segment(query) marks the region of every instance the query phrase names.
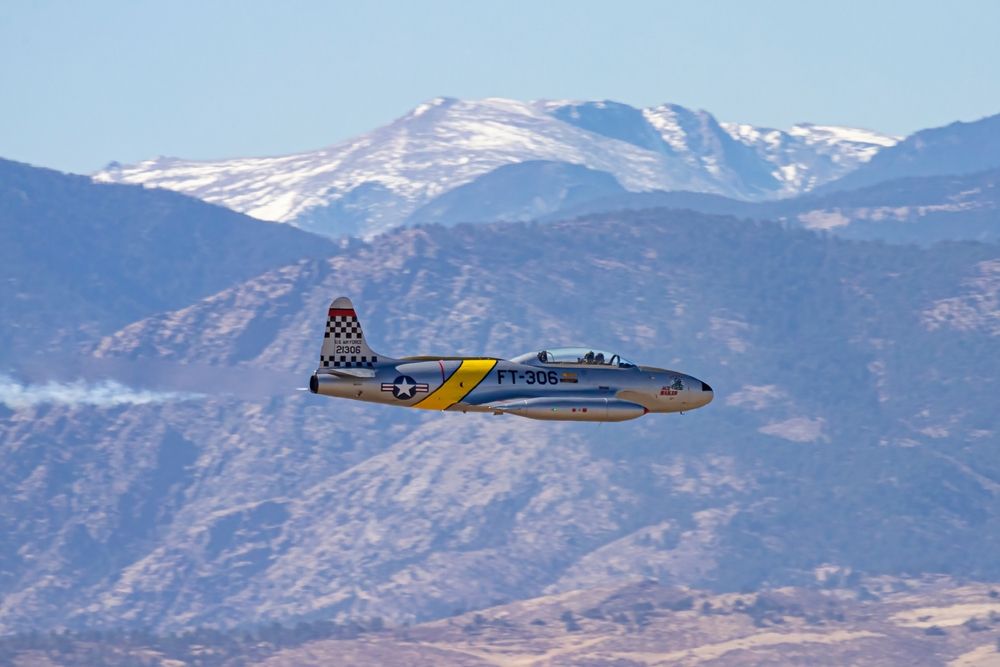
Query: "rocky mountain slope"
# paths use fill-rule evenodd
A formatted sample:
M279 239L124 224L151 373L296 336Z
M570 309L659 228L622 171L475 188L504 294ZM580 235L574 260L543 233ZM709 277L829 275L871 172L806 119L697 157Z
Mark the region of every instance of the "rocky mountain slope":
M856 189L885 181L909 177L968 174L1000 167L1000 113L971 122L957 122L941 127L922 130L884 151L871 161L839 179L833 181L820 188L824 192Z
M727 214L746 218L776 220L795 226L831 233L844 238L923 244L952 240L1000 241L1000 168L970 174L900 178L849 191L809 194L789 199L765 202L749 202L701 193L677 192L612 194L575 204L568 202L540 219L556 220L603 212L664 208L686 209L712 214ZM453 223L461 219L446 208L437 209L439 221Z
M357 639L317 641L279 651L258 663L269 667L318 666L336 658L341 664L405 665L417 663L464 667L614 665L618 667L651 667L655 665L901 665L991 665L1000 660L1000 599L990 586L958 586L948 581L903 581L891 580L867 581L854 589L805 590L789 588L759 593L714 595L704 591L663 587L650 582L578 591L528 600L402 630L367 635Z
M233 159L201 162L162 157L132 165L112 164L94 177L101 182L136 183L175 190L266 220L282 221L331 236L356 235L368 237L402 223L420 207L499 168L531 161L560 162L608 174L628 191L689 190L717 193L739 198L760 199L797 194L844 175L871 158L878 151L897 142L895 138L864 130L803 124L786 131L717 122L711 114L671 104L640 110L615 102L542 101L529 103L500 99L470 101L440 98L421 105L395 122L356 138L317 151L278 157Z
M13 362L62 348L63 354L48 358L48 363L69 363L70 353L81 342L92 341L132 321L166 309L178 308L265 271L301 258L326 256L333 247L329 241L283 225L268 224L176 193L118 185L96 185L88 179L0 159L0 338L0 372Z
M301 622L293 626L257 626L238 632L199 631L170 636L130 633L24 636L0 639L0 659L11 665L152 667L260 665L270 667L348 666L428 664L459 667L540 667L544 665L615 665L619 667L651 667L657 665L899 665L942 666L988 667L1000 660L1000 592L988 584L963 585L949 578L865 578L827 570L822 588L794 588L722 594L697 589L665 587L650 579L535 598L407 627L387 627L378 619L348 626Z
M675 212L647 211L560 223L425 227L339 248L330 257L273 270L186 307L128 325L93 348L96 357L149 368L144 380L156 383L158 368L208 369L199 399L113 407L42 404L0 411L4 495L0 502L0 629L5 632L36 627L147 627L170 631L200 625L234 626L273 620L372 618L395 622L438 617L529 597L620 583L635 576L726 590L758 585L815 584L817 567L850 568L870 573L951 572L978 579L998 579L1000 465L992 454L997 442L999 247L982 243L941 244L931 249L837 240L769 224ZM558 343L583 343L620 350L636 360L687 370L711 382L718 398L705 411L601 426L546 423L486 415L421 413L326 399L267 382L238 395L231 386L255 387L262 373L296 374L304 380L316 363L326 305L338 293L353 296L374 349L390 353L513 354Z
M407 226L432 223L453 224L460 222L527 221L586 204L598 198L622 196L628 193L610 174L563 162L529 161L500 167L464 185L458 186L414 211L407 219Z

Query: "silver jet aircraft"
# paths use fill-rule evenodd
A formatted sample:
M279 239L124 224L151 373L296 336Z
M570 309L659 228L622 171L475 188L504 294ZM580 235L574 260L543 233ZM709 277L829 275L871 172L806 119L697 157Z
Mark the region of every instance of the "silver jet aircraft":
M487 357L421 357L391 358L375 353L366 343L355 309L347 297L339 297L330 305L319 366L310 379L309 390L316 394L422 409L509 414L535 419L577 421L624 421L652 413L682 412L705 406L714 398L710 385L692 376L673 371L634 364L618 355L590 348L554 348L525 354L509 360Z

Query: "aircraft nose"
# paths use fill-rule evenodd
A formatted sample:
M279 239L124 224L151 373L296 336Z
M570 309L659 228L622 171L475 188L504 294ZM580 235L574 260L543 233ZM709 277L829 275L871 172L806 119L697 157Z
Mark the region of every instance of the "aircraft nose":
M711 386L707 383L703 381L697 380L701 385L701 406L706 405L712 401L714 397L714 392Z

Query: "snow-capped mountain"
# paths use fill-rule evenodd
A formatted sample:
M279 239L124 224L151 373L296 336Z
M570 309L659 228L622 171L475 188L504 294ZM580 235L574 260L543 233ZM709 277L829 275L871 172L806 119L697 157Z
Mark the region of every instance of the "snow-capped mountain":
M850 190L866 187L894 179L954 175L967 175L1000 168L1000 113L970 122L954 122L944 126L926 129L916 132L859 169L834 182L827 184L822 188L823 192Z
M900 139L863 129L803 123L794 125L787 131L755 127L747 124L722 123L722 127L735 139L751 148L762 160L777 167L776 177L783 185L782 195L795 195L804 193L831 180L830 175L836 173L850 173L873 158L880 149L894 146Z
M437 97L390 124L356 138L320 150L277 157L197 161L162 157L132 165L111 164L93 177L98 181L136 183L175 190L266 220L286 222L331 235L352 234L370 236L405 221L419 207L502 166L532 161L562 162L610 174L628 191L688 190L753 200L795 195L842 176L872 157L879 149L897 143L897 138L863 130L800 124L787 131L719 123L711 114L671 104L642 110L618 102L518 101L497 98L469 101Z

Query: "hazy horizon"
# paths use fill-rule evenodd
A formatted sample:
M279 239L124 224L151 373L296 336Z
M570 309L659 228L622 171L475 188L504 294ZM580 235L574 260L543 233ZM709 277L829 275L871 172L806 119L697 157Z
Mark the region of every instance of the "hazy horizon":
M295 2L276 7L266 3L173 3L168 6L110 1L83 5L50 1L11 7L0 29L0 83L11 101L0 110L0 157L87 174L111 161L134 162L163 154L194 159L285 154L326 146L378 127L433 97L540 99L610 99L640 107L670 102L711 112L720 119L783 129L798 122L852 126L898 135L958 120L974 120L1000 111L1000 87L987 63L1000 61L1000 48L991 31L1000 20L1000 4L972 1L951 9L924 1L899 7L848 2L832 14L824 7L785 2L762 10L736 3L696 4L631 3L613 8L596 3L516 3L495 7L442 1L417 7L397 2L356 7Z

